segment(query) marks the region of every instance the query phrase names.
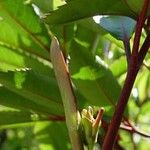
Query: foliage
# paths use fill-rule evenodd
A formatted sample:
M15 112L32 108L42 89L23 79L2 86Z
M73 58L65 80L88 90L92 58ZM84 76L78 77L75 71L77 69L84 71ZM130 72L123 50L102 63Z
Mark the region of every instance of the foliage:
M66 1L58 0L1 0L0 3L0 138L5 140L0 140L0 148L7 149L34 149L48 150L61 149L71 149L71 146L65 121L64 109L62 99L57 81L55 77L53 65L49 54L52 36L56 36L59 41L64 56L68 63L73 89L77 102L77 107L81 110L90 106L94 108L94 116L98 111L103 106L105 110L98 136L98 141L96 147L101 147L104 139L109 122L112 117L116 107L125 79L129 62L125 60L128 55L124 50L131 47L126 42L134 43L134 35L137 19L141 11L144 1L140 0L104 0L97 0L93 1L89 0L70 0ZM133 132L122 127L120 128L115 148L144 150L148 150L150 146L149 138L145 138L150 132L149 124L150 108L150 51L148 51L143 64L136 79L124 116L127 120L122 122L123 126L128 127L130 121L133 127L138 127ZM147 22L141 36L140 47L142 46L144 40L149 32L149 25ZM147 135L140 135L141 132ZM94 15L100 15L95 18Z

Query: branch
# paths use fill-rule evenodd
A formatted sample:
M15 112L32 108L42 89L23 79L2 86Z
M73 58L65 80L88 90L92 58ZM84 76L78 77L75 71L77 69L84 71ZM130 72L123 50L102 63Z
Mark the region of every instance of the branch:
M135 133L147 138L150 138L150 135L145 134L139 131L138 131L133 127L121 125L120 128L121 129L129 132L133 134L134 133Z
M132 52L134 56L138 54L140 40L142 29L142 28L144 25L145 21L147 17L147 13L149 6L150 0L145 0L144 3L143 7L138 19L136 27L135 35L133 45L133 52Z
M150 72L150 66L148 66L144 61L143 64Z
M148 51L150 47L150 32L149 32L142 46L138 55L138 62L140 67L141 65L142 64L147 52L148 52Z
M49 115L48 118L48 120L53 121L65 121L65 116L52 115Z
M136 67L133 60L132 62L133 65L131 65L129 66L129 70L127 74L126 80L121 93L116 109L115 113L114 114L108 130L103 144L102 150L112 150L113 145L115 141L116 136L118 132L119 127L121 122L123 113L127 104L131 91L136 77L138 70L136 70Z
M137 130L136 129L136 128L131 125L123 125L121 124L119 129L124 130L132 134L135 133L147 138L150 138L150 135L145 134ZM103 127L106 131L108 129L109 123L103 120L102 121L102 129Z
M150 0L145 0L144 3L143 7L141 12L136 26L136 30L134 40L132 54L130 60L129 65L125 82L118 102L112 119L110 125L103 143L102 150L112 150L114 145L119 128L121 123L122 117L128 101L133 85L137 75L139 69L138 62L138 54L140 38L142 30L146 17L150 1Z
M129 66L130 59L131 55L131 51L129 39L125 39L124 41L123 39L123 45L124 43L126 57L128 65Z

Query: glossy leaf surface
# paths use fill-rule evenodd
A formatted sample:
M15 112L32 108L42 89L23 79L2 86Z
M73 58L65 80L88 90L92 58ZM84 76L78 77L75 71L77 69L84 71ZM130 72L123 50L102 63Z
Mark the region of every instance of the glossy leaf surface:
M103 17L100 19L100 23L99 24L116 38L123 41L130 39L135 28L136 23L137 22L132 19L128 17L118 16L106 16L108 17Z
M101 0L97 0L93 1L89 0L73 0L75 1L71 1L66 4L62 6L57 10L53 12L48 16L45 19L46 22L50 25L62 24L81 19L94 16L95 15L110 15L108 14L124 15L129 16L134 18L135 16L135 15L129 8L126 4L125 1L115 0L116 1L109 0L105 1Z

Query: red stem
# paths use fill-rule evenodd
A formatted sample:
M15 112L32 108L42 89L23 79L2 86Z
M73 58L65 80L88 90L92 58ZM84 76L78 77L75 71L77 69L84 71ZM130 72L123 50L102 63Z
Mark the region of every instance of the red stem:
M143 27L147 16L147 12L149 7L150 0L145 0L144 3L143 7L139 16L138 21L136 27L135 35L133 45L133 53L132 51L133 55L134 55L138 54L140 39L142 30L142 26Z
M150 138L150 135L145 134L135 129L135 127L131 125L120 125L120 128L118 129L124 130L132 134L135 133L147 138ZM106 130L108 129L109 123L103 120L102 121L102 128Z
M100 123L102 119L104 112L104 108L103 107L101 108L100 109L95 120L95 124L94 122L93 127L96 126L98 126Z
M132 132L140 135L147 138L150 138L150 135L147 135L136 130L132 130Z
M128 65L129 65L131 54L130 43L129 39L124 39L123 43L124 45L126 57Z
M114 144L117 133L120 126L121 120L122 120L122 116L125 109L127 103L133 86L138 70L136 68L136 63L135 65L133 60L132 63L129 67L129 72L128 70L127 76L123 89L121 93L121 95L119 99L119 101L117 105L116 110L112 119L110 126L106 135L102 149L105 150L112 150L113 144Z
M147 52L150 47L150 32L149 32L141 48L138 56L138 60L139 66L142 64L143 60L144 59Z
M140 14L136 27L135 37L134 40L132 54L129 63L127 74L126 78L125 83L121 92L116 108L108 130L102 147L102 150L112 150L114 145L117 134L119 129L123 114L127 104L132 88L137 75L138 71L140 67L138 63L138 56L139 44L142 30L142 26L143 28L146 17L147 11L149 6L150 0L145 0L144 3L144 5ZM144 58L145 57L142 57L142 63Z
M65 116L54 115L50 115L49 117L48 115L48 120L55 121L65 121Z
M132 135L134 133L135 135L135 133L142 136L146 138L150 138L150 135L145 134L138 131L133 127L131 126L132 127L128 126L120 126L120 129L130 132Z

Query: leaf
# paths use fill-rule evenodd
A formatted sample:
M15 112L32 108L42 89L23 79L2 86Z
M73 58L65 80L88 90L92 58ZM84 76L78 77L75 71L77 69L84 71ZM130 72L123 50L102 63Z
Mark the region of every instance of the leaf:
M98 33L102 35L106 34L107 32L97 24L96 24L92 18L87 18L89 19L83 19L77 22L77 24L78 26L91 31L95 33ZM86 40L85 38L84 40ZM78 27L77 28L78 30Z
M60 8L53 12L48 16L44 19L47 24L52 25L62 24L74 21L85 18L94 16L95 15L118 15L129 16L133 18L137 17L135 15L129 8L126 4L125 1L117 0L105 0L107 1L99 0L93 0L95 1L87 0L73 0L75 1L71 1L64 5L60 7Z
M5 71L3 72L19 70L24 69L31 69L37 72L48 76L50 75L54 77L54 74L50 66L50 63L44 60L40 60L36 57L30 54L23 53L25 52L23 51L17 51L13 49L3 46L0 45L0 71Z
M75 29L75 24L73 23L71 23L66 25L60 26L54 26L50 28L51 32L57 37L59 37L60 44L61 42L62 44L63 47L67 47L69 43L72 39L74 35L75 31L74 27Z
M101 106L110 106L108 105L114 106L118 98L120 91L120 87L110 71L110 70L102 65L95 61L95 59L89 51L87 51L86 47L85 47L75 40L71 43L70 62L69 64L73 82L74 83L76 87L91 104Z
M136 23L136 21L128 17L122 16L108 16L106 17L102 17L100 20L99 25L101 26L116 38L123 41L125 40L129 40L131 37L134 31Z
M77 127L78 125L78 112L76 102L76 100L72 86L68 70L68 66L66 65L65 60L63 56L63 54L59 45L59 43L55 36L53 37L50 50L51 58L55 73L56 79L57 80L61 95L63 103L66 120L66 123L68 130L71 142L73 148L74 150L77 146L79 149L83 149Z
M55 9L60 5L64 4L64 1L60 0L31 0L30 4L31 3L34 4L39 7L37 8L40 8L40 11L44 12L42 13L47 13ZM28 1L27 2L28 4Z
M125 57L120 57L120 58L114 61L110 66L111 67L109 67L115 77L118 77L124 73L126 73L127 68L127 64L126 59Z
M138 94L140 102L142 103L148 96L149 91L150 89L150 85L149 87L150 83L150 74L149 70L145 70L144 72L141 72L137 78L136 82L136 86L138 90Z
M36 5L40 10L41 11L44 13L48 13L49 11L53 10L53 1L55 0L33 0L29 1L30 3ZM28 4L28 1L27 2Z
M20 124L24 125L22 124L27 123L25 124L29 123L33 122L32 115L34 114L26 111L0 111L0 129L5 128L12 127L16 127Z
M48 49L49 51L49 39L47 31L43 23L41 22L40 22L39 18L35 13L31 5L25 5L23 1L21 0L11 1L13 0L4 0L0 1L0 19L0 45L9 47L10 49L14 49L17 51L22 50L28 53L28 52L45 59L49 60Z
M44 108L53 114L62 114L63 112L63 108L62 104L61 99L57 85L54 79L55 78L50 78L46 76L44 76L32 71L17 71L15 72L10 72L6 73L0 72L0 83L4 85L4 87L17 94L32 102L32 104L35 103L39 106L40 104L41 108L41 112L43 108ZM5 93L4 96L6 95ZM15 105L15 100L14 103Z
M96 24L92 18L87 18L89 19L86 19L79 21L75 23L71 23L60 26L54 26L50 27L51 30L53 34L57 37L59 37L60 45L62 45L62 47L65 47L66 52L64 53L68 53L69 51L69 46L71 42L74 37L75 36L79 38L83 41L87 43L94 43L95 37L100 34L101 35L103 35L107 33L104 29L97 24Z
M100 52L103 56L103 52L102 50L105 46L105 41L108 40L118 46L116 47L123 48L123 45L121 41L119 41L111 36L107 31L98 24L94 22L95 21L91 18L87 18L89 19L84 19L75 23L76 30L74 32L74 37L79 38L77 39L83 42L84 42L89 49L94 54L98 52L98 55Z
M11 148L12 150L21 149L29 149L27 150L34 148L32 149L37 149L37 144L35 144L37 141L36 142L35 137L33 133L33 129L31 128L34 128L30 125L31 126L20 126L17 128L10 129L4 130L6 129L2 130L6 133L7 140L5 140L5 142L2 147L2 149L7 150Z
M40 104L39 104L35 101L33 101L18 94L9 90L4 87L0 87L0 104L4 106L10 107L18 109L25 111L36 112L42 114L50 115L52 112L46 105L46 107Z
M67 133L67 129L64 123L49 122L45 122L43 123L37 123L35 126L34 130L36 138L38 141L39 145L39 149L42 150L46 150L44 149L50 150L54 150L58 149L67 150L71 149L70 143L68 142L69 140Z
M147 117L149 118L150 112L150 101L148 101L144 104L143 105L141 108L141 117L144 117L142 118ZM144 120L144 119L143 118L143 120ZM145 119L145 121L146 121L146 120ZM147 119L147 121L148 121L148 120Z
M125 0L128 5L132 11L139 14L141 10L144 3L144 1L142 0ZM149 15L150 13L150 6L149 8Z

